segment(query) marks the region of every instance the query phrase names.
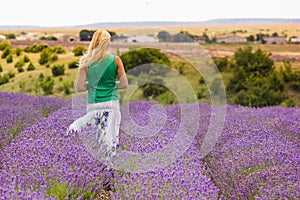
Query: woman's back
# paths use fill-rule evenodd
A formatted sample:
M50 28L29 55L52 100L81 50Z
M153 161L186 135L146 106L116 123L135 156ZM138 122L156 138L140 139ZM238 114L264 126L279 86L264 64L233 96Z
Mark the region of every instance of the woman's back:
M119 99L118 95L116 82L117 72L117 68L114 55L110 54L109 54L100 62L95 62L90 65L87 72L88 84L88 103L97 103L104 102L112 100L117 100Z

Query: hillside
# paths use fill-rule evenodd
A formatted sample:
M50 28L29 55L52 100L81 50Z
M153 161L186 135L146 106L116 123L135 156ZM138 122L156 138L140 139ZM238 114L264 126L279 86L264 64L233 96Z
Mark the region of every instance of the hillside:
M214 19L203 21L136 21L130 22L126 21L120 22L103 22L88 24L81 24L73 26L48 27L37 26L25 25L19 25L3 26L2 27L0 23L0 30L10 30L31 29L35 29L68 28L89 28L112 27L136 27L167 26L179 26L212 25L238 25L261 24L300 24L300 19L296 18L295 19L277 18L229 18L227 19Z

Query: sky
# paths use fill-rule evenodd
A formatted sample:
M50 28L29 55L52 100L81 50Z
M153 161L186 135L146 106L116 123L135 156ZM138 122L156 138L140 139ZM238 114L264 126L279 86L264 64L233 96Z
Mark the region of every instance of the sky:
M203 21L211 19L228 18L300 18L300 0L185 0L181 1L175 0L113 0L109 1L99 0L83 0L81 1L75 0L5 0L0 2L0 25L20 25L53 26L63 26L82 25L101 22L121 22L144 21Z

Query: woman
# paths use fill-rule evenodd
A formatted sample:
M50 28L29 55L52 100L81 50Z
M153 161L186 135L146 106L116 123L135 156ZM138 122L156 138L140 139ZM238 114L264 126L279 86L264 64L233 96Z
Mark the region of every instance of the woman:
M111 35L105 30L98 30L94 33L88 48L87 53L82 56L79 62L79 66L78 75L75 86L77 92L88 91L87 98L87 113L82 117L76 120L70 125L69 130L74 130L78 132L83 142L91 154L97 159L105 162L110 170L112 166L111 159L116 153L119 141L118 136L121 117L119 105L119 98L117 89L124 89L128 87L128 82L122 61L119 57L108 53ZM117 77L120 80L117 82Z

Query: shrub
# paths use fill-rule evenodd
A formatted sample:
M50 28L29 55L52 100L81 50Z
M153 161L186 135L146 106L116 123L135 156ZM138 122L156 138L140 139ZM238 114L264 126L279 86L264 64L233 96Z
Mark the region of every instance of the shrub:
M9 76L6 74L5 73L2 77L0 73L0 85L4 84L9 82Z
M70 86L72 86L72 84L67 81L63 81L63 89L65 94L68 95L71 93Z
M17 69L19 73L25 72L24 71L23 67L18 67Z
M44 81L40 83L40 85L45 95L49 95L53 93L54 81L54 79L52 77L48 76Z
M10 70L7 74L9 78L13 78L15 75L15 73L11 71Z
M55 65L51 68L53 76L57 76L64 75L65 67L62 63L61 65Z
M63 54L67 52L66 51L62 46L55 46L52 51L55 53L59 54Z
M78 62L80 61L77 60L75 61L73 61L68 64L68 68L71 69L78 68Z
M12 63L13 62L13 58L12 54L9 54L6 58L6 62L8 63Z
M53 36L49 36L47 37L43 36L39 38L41 39L39 40L48 40L57 41L57 38Z
M3 70L2 65L0 63L0 74Z
M75 47L72 51L74 54L74 56L79 56L83 55L83 54L86 50L87 49L83 46L79 46Z
M26 55L24 55L23 59L25 63L30 62L30 60L28 56Z
M50 49L50 48L48 44L36 44L36 43L30 46L27 46L24 50L25 52L29 52L36 53L41 52L45 49Z
M6 38L9 39L15 39L16 38L15 34L11 33L9 34L8 34Z
M53 58L51 57L53 56L52 53L49 48L47 48L43 50L42 51L40 54L39 64L43 65L51 61L52 61Z
M35 66L31 63L30 63L27 68L27 71L31 71L35 70Z
M58 57L56 53L53 53L50 58L51 61L53 62L59 59L58 58Z
M12 52L11 48L10 47L6 47L8 48L5 48L1 56L2 59L8 58L6 57L9 56Z
M21 55L22 51L22 49L20 48L16 48L16 55L19 56Z
M15 63L14 67L16 68L23 67L25 63L24 62L23 60L20 60L16 63Z
M11 48L11 44L9 40L5 40L1 42L0 45L0 51L2 51L6 49L7 48Z
M44 74L42 73L40 73L39 77L39 81L43 81L44 79Z

